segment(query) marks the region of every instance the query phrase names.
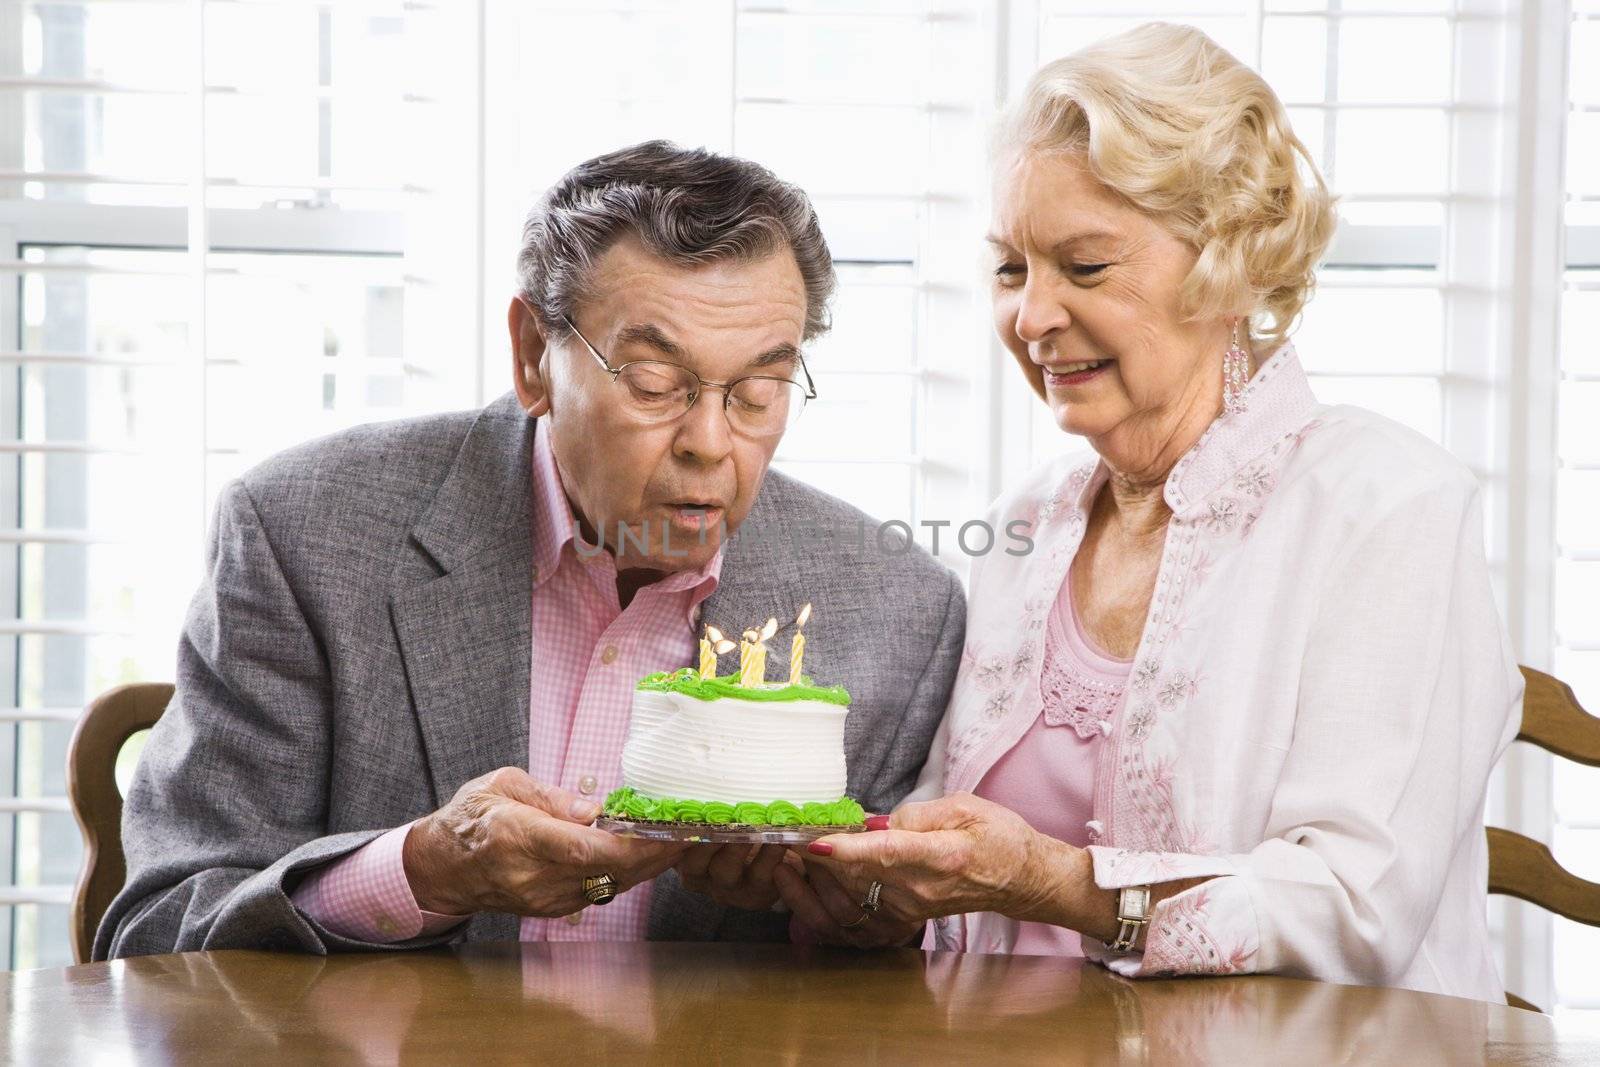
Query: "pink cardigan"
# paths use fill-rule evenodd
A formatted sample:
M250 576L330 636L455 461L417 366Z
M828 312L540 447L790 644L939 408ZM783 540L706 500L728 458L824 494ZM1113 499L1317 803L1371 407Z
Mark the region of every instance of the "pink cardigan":
M1164 495L1173 512L1153 599L1124 700L1097 764L1091 847L1096 883L1105 888L1217 875L1156 908L1143 954L1112 954L1096 939L1084 937L1085 953L1125 975L1272 972L1348 983L1389 985L1492 1000L1504 997L1487 933L1484 804L1488 773L1518 729L1522 682L1493 599L1484 551L1477 484L1462 464L1421 436L1362 408L1318 406L1292 347L1283 347L1261 367L1246 390L1244 413L1219 419L1171 471ZM1015 557L998 550L974 561L965 654L950 705L913 800L971 789L1038 717L1045 616L1081 541L1090 504L1106 477L1105 465L1082 455L1047 464L995 504L989 519L996 530L1017 519L1032 522L1033 552ZM1018 923L987 914L949 917L935 924L939 948L1012 952Z

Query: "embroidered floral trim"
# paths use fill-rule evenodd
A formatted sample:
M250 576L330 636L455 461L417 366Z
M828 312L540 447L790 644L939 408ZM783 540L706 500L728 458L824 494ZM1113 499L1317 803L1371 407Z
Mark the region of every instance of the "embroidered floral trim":
M1169 974L1232 974L1249 970L1257 949L1256 945L1247 941L1219 942L1207 925L1207 910L1211 901L1207 888L1202 886L1172 899L1159 911L1148 937L1140 974L1145 975Z
M1041 680L1045 723L1050 726L1070 726L1081 738L1088 739L1108 732L1110 720L1122 701L1125 684L1104 682L1084 676L1067 656L1061 653L1067 640L1060 623L1053 614L1048 624L1047 644Z

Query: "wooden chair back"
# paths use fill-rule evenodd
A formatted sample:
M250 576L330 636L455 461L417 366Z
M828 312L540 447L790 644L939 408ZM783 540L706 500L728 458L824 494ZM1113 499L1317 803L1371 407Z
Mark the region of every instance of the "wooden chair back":
M71 933L75 962L89 962L97 926L114 897L125 882L126 870L120 835L123 800L115 778L116 761L125 743L135 733L153 726L160 719L175 689L167 683L134 683L113 688L91 702L78 724L69 748L67 764L67 790L74 815L84 838L84 859L71 904Z
M1600 927L1600 884L1582 879L1561 867L1545 844L1511 831L1493 827L1487 828L1489 851L1488 892L1521 898L1572 921ZM1525 667L1521 668L1526 681L1522 723L1517 740L1534 744L1557 756L1600 768L1600 718L1588 714L1580 705L1570 687L1547 673ZM1536 1006L1509 992L1506 1001L1516 1007L1539 1010Z

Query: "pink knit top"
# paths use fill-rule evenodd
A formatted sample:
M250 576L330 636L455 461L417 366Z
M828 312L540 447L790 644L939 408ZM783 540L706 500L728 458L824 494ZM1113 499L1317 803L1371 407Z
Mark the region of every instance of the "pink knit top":
M975 793L1018 812L1038 831L1081 848L1089 843L1088 823L1092 816L1097 755L1111 719L1121 701L1132 662L1112 658L1089 642L1073 602L1070 573L1062 585L1048 619L1042 673L1043 710L1020 740L994 764L977 786ZM1023 922L1014 951L1018 953L1082 956L1079 933L1047 924Z

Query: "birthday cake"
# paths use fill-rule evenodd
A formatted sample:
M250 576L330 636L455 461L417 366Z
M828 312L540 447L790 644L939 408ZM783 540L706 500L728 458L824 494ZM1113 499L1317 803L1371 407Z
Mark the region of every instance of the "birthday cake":
M749 675L710 676L689 668L649 675L637 683L622 759L623 786L609 795L603 807L608 817L639 822L741 827L859 826L866 818L860 805L845 795L844 724L851 698L844 688L818 686L802 676L786 684L749 683Z

